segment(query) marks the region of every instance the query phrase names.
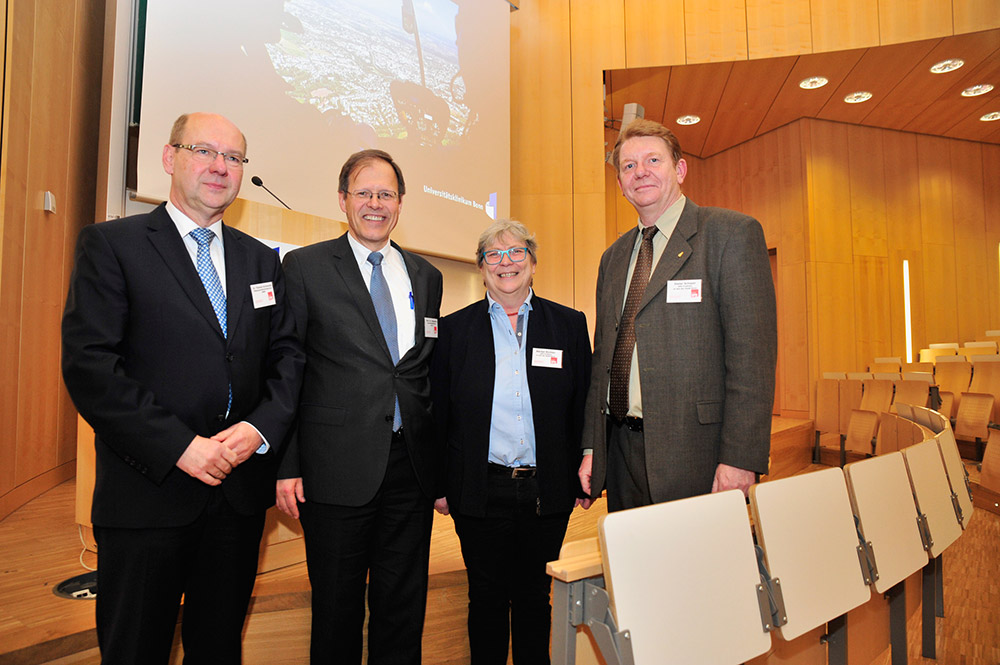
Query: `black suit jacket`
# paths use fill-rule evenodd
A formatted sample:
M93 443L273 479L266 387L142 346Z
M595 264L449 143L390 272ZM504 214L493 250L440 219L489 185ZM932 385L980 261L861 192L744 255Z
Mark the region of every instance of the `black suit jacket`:
M576 472L580 462L584 407L591 369L591 353L585 314L533 295L524 346L535 436L541 513L548 514L572 510L575 498L583 495ZM440 336L432 364L432 391L437 437L446 448L445 477L440 489L447 498L450 510L468 516L485 516L489 441L496 364L492 328L488 310L488 301L484 299L444 318L440 326ZM563 350L562 369L532 366L530 357L534 348Z
M201 513L212 489L174 466L195 435L210 436L243 419L254 425L272 445L268 454L256 454L233 470L221 485L228 502L244 515L261 512L274 503L275 459L293 419L304 360L285 301L284 281L276 252L238 230L223 226L226 269L228 338L224 337L207 294L175 225L162 205L150 213L88 226L80 232L62 327L64 380L76 407L96 432L96 483L92 514L94 525L114 527L180 526L191 522ZM272 282L277 304L254 309L249 285ZM231 384L233 401L227 418L228 388Z
M393 394L398 395L408 453L423 492L433 498L437 459L431 434L429 363L435 340L425 337L425 318L438 318L442 292L442 274L424 259L393 245L402 253L414 296L415 344L394 366L367 288L346 235L292 251L284 259L289 299L307 359L297 424L278 471L281 478L302 477L305 500L345 506L361 506L371 501L384 478L388 462L394 409Z

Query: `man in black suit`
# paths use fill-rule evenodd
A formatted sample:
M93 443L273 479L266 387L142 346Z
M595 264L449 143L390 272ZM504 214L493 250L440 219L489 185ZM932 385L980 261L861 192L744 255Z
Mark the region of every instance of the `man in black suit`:
M376 149L352 154L341 170L338 189L341 209L347 214L349 229L342 237L293 251L284 260L289 300L307 358L297 426L281 463L276 495L279 508L302 521L312 593L312 663L357 663L361 662L366 575L368 579L368 663L419 663L426 601L429 548L438 457L431 431L429 369L442 293L442 274L428 262L388 241L401 209L405 186L401 171L389 154Z
M161 158L171 181L169 201L149 213L86 227L80 232L63 322L63 375L71 398L96 433L96 480L92 516L98 548L97 632L103 663L167 663L181 599L184 595L182 635L186 663L240 663L242 627L254 582L265 511L272 503L278 451L294 418L304 359L285 300L284 283L276 252L222 222L223 213L239 192L247 143L237 126L221 116L198 113L179 117Z

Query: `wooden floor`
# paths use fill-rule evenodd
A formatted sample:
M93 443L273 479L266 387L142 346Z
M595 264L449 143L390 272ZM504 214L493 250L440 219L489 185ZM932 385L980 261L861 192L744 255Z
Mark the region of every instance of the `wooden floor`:
M93 601L60 599L52 594L54 584L85 571L79 558L82 548L74 521L74 481L67 481L0 521L0 665L11 663L40 664L99 663L94 626ZM938 660L926 660L919 658L919 623L910 628L910 663L917 665L1000 665L1000 516L978 509L967 532L944 554L945 619L938 619ZM245 630L244 649L246 665L308 662L309 610L309 587L303 563L259 576L251 611ZM424 634L424 664L469 663L466 625L467 588L458 544L450 518L435 515L427 619ZM571 520L567 540L596 536L596 520L606 512L603 500L589 511L576 510ZM172 662L181 662L178 648Z

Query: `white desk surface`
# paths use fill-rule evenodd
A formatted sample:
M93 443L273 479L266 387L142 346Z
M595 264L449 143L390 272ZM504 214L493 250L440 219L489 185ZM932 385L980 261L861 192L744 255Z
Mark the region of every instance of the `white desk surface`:
M917 521L917 511L902 453L896 452L848 464L844 469L854 511L859 519L861 529L866 539L871 542L879 577L874 583L876 591L883 593L928 563L928 556L923 546Z
M742 663L770 650L771 636L762 629L755 587L760 582L744 496L737 490L611 513L599 521L606 584L613 600L619 630L629 630L636 665L714 663L722 665Z
M759 543L765 551L767 565L772 578L780 580L788 622L778 629L783 640L791 640L864 603L870 598L870 587L865 583L857 552L858 540L844 475L840 468L822 470L751 486L750 494Z
M961 459L953 431L948 423L936 437L951 489L956 495L962 511L962 525L963 530L968 527L975 507L969 495L969 490L966 481L965 467Z
M937 441L932 438L901 451L905 460L918 510L926 516L932 540L930 555L936 557L958 538L963 528L956 517L951 498L951 489L945 471Z

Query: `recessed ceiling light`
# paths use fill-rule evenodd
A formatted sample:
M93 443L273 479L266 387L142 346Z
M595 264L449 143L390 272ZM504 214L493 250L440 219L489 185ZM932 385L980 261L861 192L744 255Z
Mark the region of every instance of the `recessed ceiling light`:
M964 60L957 58L944 60L939 62L930 67L930 72L937 74L950 72L958 69L964 65Z
M682 125L693 125L698 123L702 120L699 116L691 114L687 115L681 116L676 119L677 124Z
M980 119L982 121L987 122L1000 120L1000 112L994 111L996 112L991 112L983 115Z
M971 86L963 90L961 94L964 97L973 97L988 93L994 89L993 84L979 84L977 85Z
M843 98L845 102L851 104L861 103L870 100L873 95L871 92L865 91L858 91L849 94Z
M808 90L815 89L825 86L829 82L827 78L820 76L814 76L802 80L798 84L800 88Z

